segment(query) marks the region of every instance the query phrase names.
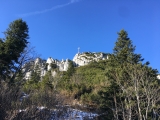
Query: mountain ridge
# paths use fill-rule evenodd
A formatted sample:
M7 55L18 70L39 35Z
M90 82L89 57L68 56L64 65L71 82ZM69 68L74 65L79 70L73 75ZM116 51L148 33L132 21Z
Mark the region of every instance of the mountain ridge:
M56 73L54 69L53 71L52 68L58 68L59 71L67 71L69 67L69 63L72 62L73 62L74 66L77 67L83 66L87 65L93 61L105 60L108 59L108 53L100 52L86 52L80 53L78 52L73 58L73 60L65 59L67 60L62 59L61 61L57 59L52 59L54 58L50 57L46 60L42 59L39 57L35 59L36 60L30 62L26 64L22 67L23 72L25 72L25 77L23 78L27 80L30 79L33 72L35 72L39 73L41 78L46 75L46 74L48 71L52 70L52 75L53 77L57 74Z

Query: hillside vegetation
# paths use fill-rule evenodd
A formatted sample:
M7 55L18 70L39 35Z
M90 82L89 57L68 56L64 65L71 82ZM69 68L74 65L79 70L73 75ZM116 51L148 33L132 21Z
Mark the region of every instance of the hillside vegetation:
M7 29L8 36L4 39L0 39L0 75L1 83L0 106L1 104L0 113L0 118L5 119L18 119L22 118L31 119L48 119L51 115L51 110L56 109L60 111L59 115L61 116L67 110L61 106L67 105L87 111L92 111L100 114L94 119L107 120L113 119L118 120L141 120L156 119L160 118L160 83L157 77L158 71L149 66L149 62L143 62L143 59L140 54L135 54L135 47L129 37L127 32L125 30L121 30L118 34L117 40L113 49L113 54L108 54L108 59L98 61L94 61L87 65L76 68L71 60L67 71L59 71L55 65L53 65L51 70L40 80L40 74L38 69L34 72L32 74L30 79L26 81L23 80L24 74L21 69L22 63L26 63L20 57L27 58L22 54L27 47L28 30L26 26L26 23L21 20L17 20L10 24L10 29ZM35 110L36 106L43 106L47 108L44 112ZM23 99L19 102L22 91L29 95L28 97ZM10 35L10 30L14 32L19 28L19 36ZM23 44L24 47L17 49L17 44ZM16 111L20 109L27 109L26 111L20 112ZM52 71L56 71L56 75L52 77ZM11 53L12 49L17 51ZM20 25L24 23L24 27ZM15 24L18 27L14 28ZM8 100L4 101L6 97ZM17 42L18 40L23 43ZM4 94L8 91L6 95Z

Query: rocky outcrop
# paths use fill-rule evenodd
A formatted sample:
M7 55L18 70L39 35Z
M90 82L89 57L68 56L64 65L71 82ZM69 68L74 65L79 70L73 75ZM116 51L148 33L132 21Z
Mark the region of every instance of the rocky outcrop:
M85 52L83 53L78 53L74 56L73 61L74 62L76 66L83 66L88 64L93 61L96 61L108 59L108 54L107 53L103 53L101 52L97 53L93 52L94 53L90 52Z
M69 67L69 61L68 59L60 61L56 59L54 59L50 57L46 60L43 60L40 58L35 59L34 61L30 61L30 62L24 65L23 64L22 71L25 75L24 79L28 80L29 79L30 79L33 72L37 72L40 76L41 78L46 75L47 71L50 71L51 69L51 73L53 77L56 76L56 72L55 69L58 69L60 71L67 71ZM73 61L73 62L75 65L75 67L83 66L88 64L93 61L105 60L108 59L108 54L106 53L98 52L100 53L90 52L85 52L83 53L78 53L74 56ZM158 73L157 77L160 81L160 73L159 75Z
M24 74L25 72L25 77L23 78L27 79L30 79L33 72L36 72L40 74L40 77L44 76L46 73L47 72L46 67L46 60L42 60L41 58L38 58L33 61L30 61L30 62L24 65L23 64L22 70Z
M56 60L58 59L54 59L50 57L48 58L46 63L48 64L47 69L48 71L51 70L53 64L54 65L59 68L59 71L67 71L69 66L69 62L68 59L64 60L62 58L62 61Z
M160 73L157 77L160 81Z
M55 74L57 73L53 70L51 69L55 69L56 68L60 70L58 71L67 71L69 66L69 62L68 59L60 61L56 59L54 59L50 57L46 60L43 60L40 58L35 59L35 61L32 61L28 63L23 66L22 70L25 74L25 78L24 76L25 79L30 79L33 72L37 72L40 76L42 78L47 72L47 71L51 70L53 71L51 71L53 76L57 75Z
M67 71L69 67L69 61L68 59L60 61L56 59L54 59L51 57L50 56L47 60L43 60L40 58L35 59L35 61L32 61L24 65L22 69L25 74L25 79L30 79L32 74L32 72L36 72L40 75L41 79L47 72L51 70L52 76L55 76L56 74L55 70L53 69L58 69L60 71ZM79 66L83 66L88 64L93 61L96 61L108 59L108 54L100 52L98 53L85 52L83 53L78 53L74 56L73 61L73 62L75 65L75 67Z

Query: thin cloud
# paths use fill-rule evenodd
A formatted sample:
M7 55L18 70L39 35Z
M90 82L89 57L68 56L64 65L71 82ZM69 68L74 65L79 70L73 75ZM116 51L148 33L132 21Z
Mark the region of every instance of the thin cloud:
M70 3L79 2L81 0L71 0Z
M51 8L39 11L30 12L30 13L19 14L18 16L23 17L27 17L33 15L41 14L52 11L56 9L62 8L69 5L80 1L81 0L69 0L71 1L65 4L54 6Z

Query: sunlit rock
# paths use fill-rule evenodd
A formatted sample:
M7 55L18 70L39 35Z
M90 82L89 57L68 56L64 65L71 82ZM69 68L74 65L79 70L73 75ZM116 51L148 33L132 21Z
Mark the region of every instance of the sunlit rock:
M157 77L160 81L160 73Z
M22 70L25 74L25 79L28 80L30 79L33 72L35 72L39 74L41 79L42 79L44 75L45 76L48 71L51 71L51 73L53 77L56 76L57 73L56 72L57 70L62 71L67 71L69 67L69 63L70 63L68 59L65 60L63 59L60 61L56 59L54 59L51 57L50 57L46 60L44 60L40 58L38 58L33 61L31 61L23 66L22 69ZM79 52L74 56L73 61L74 65L75 63L75 67L78 66L83 66L88 64L93 61L96 61L108 59L108 54L100 52L98 53L93 52L95 53L88 52L80 53Z
M88 64L93 61L96 61L108 59L108 54L106 53L98 52L100 53L92 52L94 53L90 52L86 52L82 53L78 53L74 56L73 61L76 65L77 66L83 66Z

